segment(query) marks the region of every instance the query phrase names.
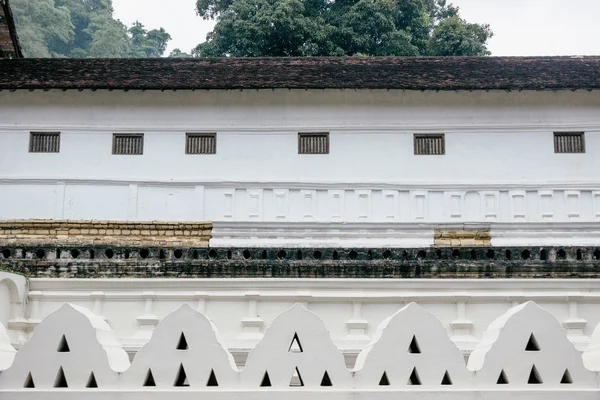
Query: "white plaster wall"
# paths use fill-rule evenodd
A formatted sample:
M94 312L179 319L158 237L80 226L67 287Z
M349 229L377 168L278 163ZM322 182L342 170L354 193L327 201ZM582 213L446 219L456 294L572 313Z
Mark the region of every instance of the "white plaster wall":
M600 95L596 92L488 92L446 93L389 91L277 91L144 92L0 92L0 176L5 177L168 180L172 179L215 180L418 182L463 181L589 181L598 179L600 138ZM297 155L297 131L325 130L331 132L331 154L323 156ZM587 153L554 155L552 131L565 129L586 130ZM218 135L217 155L208 156L184 155L185 131L216 131ZM114 132L145 132L145 154L141 156L111 156L111 139ZM416 132L446 132L446 156L413 156L412 135ZM28 139L30 130L57 130L62 132L60 154L28 154Z
M443 93L388 91L325 91L95 92L0 92L0 218L43 218L151 220L379 222L559 222L600 221L600 95L595 92L499 92ZM303 131L330 131L330 155L297 155L297 133ZM413 156L413 133L446 132L446 156ZM142 156L116 156L111 154L112 133L138 132L145 133L145 148ZM586 154L554 154L552 131L583 130L586 136ZM217 131L217 155L184 155L185 132ZM29 131L61 131L61 149L59 154L28 153Z
M368 345L380 323L405 305L413 301L438 317L450 337L464 354L469 354L481 340L483 333L490 323L512 307L528 300L533 300L552 314L565 328L568 337L581 352L586 349L594 328L600 321L598 306L600 284L594 280L459 280L450 285L445 280L401 280L355 279L351 280L337 279L205 279L170 280L166 279L111 279L95 280L77 279L63 280L34 278L30 280L30 286L27 322L11 329L20 329L27 333L42 319L67 302L83 306L104 317L128 352L135 352L148 340L154 326L167 315L185 304L206 315L218 327L220 340L237 356L236 360L242 363L247 352L256 345L278 314L299 302L322 319L334 342L347 356L347 362L352 366L357 352ZM21 344L16 340L15 348Z

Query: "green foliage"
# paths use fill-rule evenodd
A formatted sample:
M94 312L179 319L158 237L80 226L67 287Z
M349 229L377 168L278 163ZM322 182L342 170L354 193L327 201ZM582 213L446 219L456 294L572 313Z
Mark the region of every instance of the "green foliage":
M205 19L216 19L217 23L213 31L208 34L206 42L198 45L191 54L200 57L236 56L348 56L352 55L383 56L391 55L420 56L436 55L445 56L461 55L480 56L489 54L486 44L493 33L488 25L470 23L460 18L458 8L446 3L446 0L197 0L197 13Z
M79 58L92 57L102 58L109 57L158 57L162 56L171 37L163 28L147 31L141 23L137 22L128 30L125 25L113 17L112 0L12 0L11 4L16 21L18 33L25 57L75 57Z

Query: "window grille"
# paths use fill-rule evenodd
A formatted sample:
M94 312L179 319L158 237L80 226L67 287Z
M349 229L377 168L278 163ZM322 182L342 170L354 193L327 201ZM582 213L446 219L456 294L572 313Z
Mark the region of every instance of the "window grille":
M139 155L143 154L144 134L113 134L113 154L118 155Z
M329 133L300 133L298 136L298 154L329 154Z
M414 137L414 155L441 155L445 154L445 138L444 134L425 134L421 135L415 134Z
M584 132L562 132L560 133L554 133L554 143L555 153L585 153L585 147Z
M216 154L216 133L186 133L186 154Z
M29 152L38 153L58 153L60 148L60 132L31 132L30 137Z

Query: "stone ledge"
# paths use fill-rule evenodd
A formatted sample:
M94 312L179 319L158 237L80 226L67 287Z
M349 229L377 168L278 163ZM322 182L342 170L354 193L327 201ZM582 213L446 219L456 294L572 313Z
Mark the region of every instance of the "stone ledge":
M465 230L461 231L438 231L440 230L434 232L434 247L487 247L491 245L492 236L490 230L483 230L469 231Z

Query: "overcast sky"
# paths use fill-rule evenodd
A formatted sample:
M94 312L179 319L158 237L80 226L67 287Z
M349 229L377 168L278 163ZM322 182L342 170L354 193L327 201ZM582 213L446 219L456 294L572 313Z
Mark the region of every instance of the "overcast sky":
M600 55L600 49L600 0L449 0L460 7L462 16L471 22L484 22L490 24L495 35L488 44L493 55ZM177 47L187 52L199 43L205 41L206 34L212 29L214 22L203 20L195 14L195 0L113 0L116 17L129 26L137 19L150 29L163 26L173 37L166 54Z

